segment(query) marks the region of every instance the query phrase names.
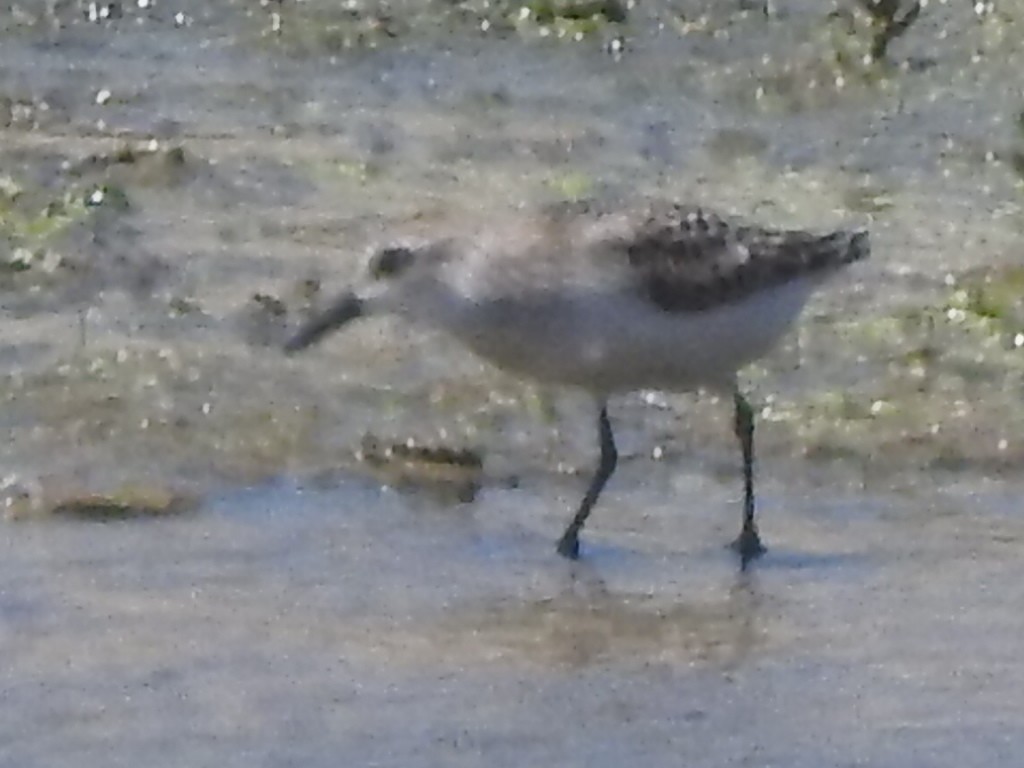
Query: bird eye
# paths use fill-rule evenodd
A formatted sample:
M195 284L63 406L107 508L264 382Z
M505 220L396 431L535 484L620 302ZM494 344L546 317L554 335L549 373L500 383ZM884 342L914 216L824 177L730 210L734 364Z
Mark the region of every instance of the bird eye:
M374 279L391 278L405 270L413 260L414 256L413 252L407 248L401 247L390 247L378 251L371 259L369 265L369 274Z

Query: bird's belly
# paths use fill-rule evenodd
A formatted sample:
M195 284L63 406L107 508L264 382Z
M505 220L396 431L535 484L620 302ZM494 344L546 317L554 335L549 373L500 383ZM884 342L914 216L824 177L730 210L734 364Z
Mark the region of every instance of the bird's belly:
M814 286L806 281L796 281L744 300L698 312L669 312L632 297L597 295L513 307L505 306L492 318L483 317L459 337L473 350L506 370L536 379L610 393L641 388L686 391L704 386L729 387L737 370L768 352L796 319Z

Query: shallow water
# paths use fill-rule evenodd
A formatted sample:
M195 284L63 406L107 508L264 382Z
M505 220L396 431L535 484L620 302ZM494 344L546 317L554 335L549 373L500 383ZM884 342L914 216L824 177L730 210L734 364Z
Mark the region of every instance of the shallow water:
M492 492L472 509L445 509L349 480L326 492L283 484L224 494L194 518L111 524L25 524L9 528L3 539L5 719L0 738L8 765L166 762L169 749L175 764L330 764L411 765L546 762L610 765L641 758L660 764L848 765L1009 763L1021 747L1019 620L1006 608L1022 598L1018 551L1024 524L1005 510L868 497L765 494L764 517L773 551L743 578L721 542L730 501L693 478L673 483L674 500L614 519L607 508L583 562L570 566L550 553L557 524L548 500L529 490ZM606 507L628 504L631 494L618 493Z
M0 172L23 191L0 196L0 257L26 247L52 266L2 274L2 484L13 505L0 529L0 765L622 765L1013 765L1021 747L1020 570L1024 368L1016 335L1024 330L1019 302L964 281L977 273L1013 287L1021 227L1020 108L1005 90L1021 68L1021 3L978 16L965 4L935 4L892 49L893 69L837 81L835 32L818 3L780 3L772 19L725 4L647 4L632 11L621 60L603 51L609 29L579 43L477 32L479 20L396 4L392 19L353 21L378 48L340 49L330 5L302 2L282 9L283 33L272 33L271 5L163 3L124 6L122 17L91 24L79 3L27 3L0 12ZM768 555L743 577L725 546L739 526L737 462L727 408L710 397L635 395L612 406L623 461L584 535L584 561L570 566L553 547L595 456L591 407L582 398L515 383L434 336L388 323L365 324L306 358L284 361L274 347L316 292L342 286L366 244L402 226L457 230L507 207L591 194L614 198L634 192L676 195L786 226L870 225L875 256L817 298L784 348L746 375L759 412L759 502ZM476 499L460 505L428 485L392 491L355 454L368 439L475 450L485 461ZM101 523L46 514L55 501L128 490L187 496L186 512ZM94 210L78 203L98 188L105 194Z

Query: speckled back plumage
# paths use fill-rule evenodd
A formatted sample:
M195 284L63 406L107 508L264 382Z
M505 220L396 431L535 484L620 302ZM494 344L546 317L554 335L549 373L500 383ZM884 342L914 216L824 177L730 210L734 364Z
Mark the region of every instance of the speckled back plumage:
M827 272L869 256L868 233L843 231L822 235L796 230L777 230L734 222L696 207L674 204L651 210L632 237L620 243L640 284L653 302L666 311L676 312L699 311L739 300L759 291L797 278Z
M617 261L621 257L626 279L662 310L675 313L698 312L745 299L757 293L802 277L822 277L845 265L868 257L870 250L868 235L865 231L839 231L826 234L767 228L729 219L701 208L678 203L654 202L628 215L628 223L622 219L622 212L586 200L549 209L550 220L557 226L586 219L595 224L618 218L619 222L589 244L599 253L606 266L609 254Z

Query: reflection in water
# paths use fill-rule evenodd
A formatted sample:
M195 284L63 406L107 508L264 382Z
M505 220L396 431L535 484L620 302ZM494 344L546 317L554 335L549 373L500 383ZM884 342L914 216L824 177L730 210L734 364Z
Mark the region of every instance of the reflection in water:
M610 592L601 576L585 563L574 563L567 588L553 596L522 599L507 597L462 612L444 627L450 635L444 639L457 647L464 640L479 652L498 657L522 657L535 663L576 668L626 659L682 664L704 663L730 670L741 666L768 638L760 608L763 602L752 574L739 574L735 583L719 598L670 600L664 595Z

